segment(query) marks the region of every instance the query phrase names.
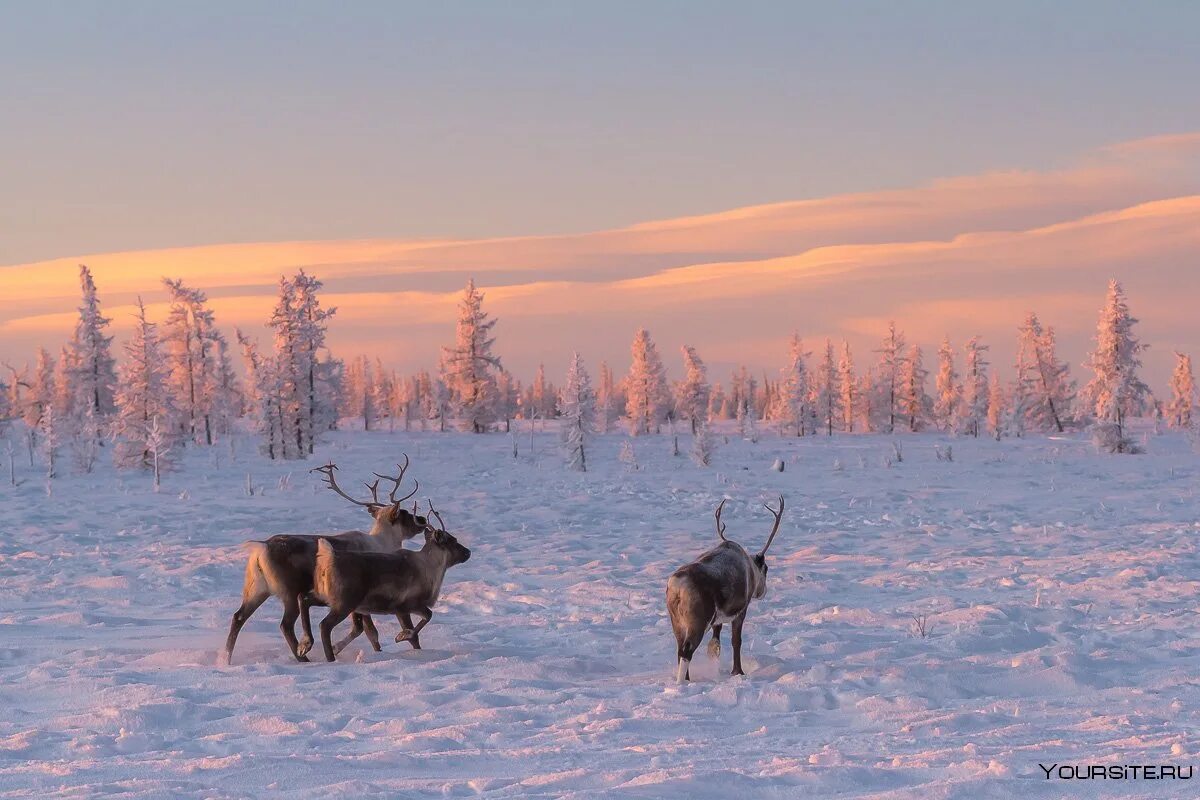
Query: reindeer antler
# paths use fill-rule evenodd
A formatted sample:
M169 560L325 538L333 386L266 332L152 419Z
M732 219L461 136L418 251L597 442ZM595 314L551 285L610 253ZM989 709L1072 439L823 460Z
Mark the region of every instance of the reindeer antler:
M773 515L775 519L774 524L766 544L760 552L760 555L765 555L772 542L779 528L783 511L784 511L785 503L783 495L779 495L779 507L778 512L765 503L764 505Z
M378 478L388 480L393 482L393 487L389 493L389 503L393 504L402 503L406 501L417 493L419 489L419 481L414 481L414 489L404 497L397 500L396 495L402 483L405 474L410 464L409 457L404 453L404 465L396 464L400 474L396 476L389 476L378 473L374 473Z
M310 472L320 472L325 476L324 479L329 488L342 497L357 505L369 508L381 506L378 500L376 492L372 491L373 497L373 501L360 501L349 495L337 485L334 473L338 468L335 463L331 462L326 465L311 469Z
M721 516L726 499L722 499L715 512L716 526L717 532L722 541L728 541L724 534L726 527L721 521Z
M440 515L436 510L431 500L427 498L427 500L429 507L429 514L437 519L440 530L446 531L445 523Z

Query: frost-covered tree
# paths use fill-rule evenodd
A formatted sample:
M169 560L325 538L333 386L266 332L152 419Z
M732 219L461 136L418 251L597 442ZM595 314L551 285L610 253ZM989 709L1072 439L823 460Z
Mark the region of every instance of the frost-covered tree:
M788 365L781 370L779 397L773 410L773 417L780 425L781 430L788 427L792 428L797 436L802 436L811 431L810 420L815 416L810 404L811 388L806 359L809 354L804 350L802 340L798 333L793 333L789 345Z
M599 375L600 379L597 400L597 412L598 426L601 433L605 434L609 432L611 424L619 417L618 400L613 375L611 369L603 360L600 365Z
M562 436L568 467L586 472L586 446L595 430L595 398L590 377L579 353L575 351L567 375L566 383L559 396L558 409L562 422Z
M838 367L840 403L843 416L842 425L845 432L853 432L859 399L857 382L855 377L852 353L849 343L844 341Z
M1075 389L1069 374L1069 366L1057 358L1054 328L1043 328L1035 313L1030 312L1018 332L1017 377L1013 395L1014 420L1021 430L1048 431L1062 432L1070 411Z
M176 419L176 411L169 385L170 370L161 350L156 325L147 319L144 304L139 296L135 325L132 335L124 345L125 359L120 367L116 395L117 413L110 433L115 442L114 461L118 467L162 471L166 466L165 457L175 438L175 428L164 421Z
M901 393L901 373L904 361L905 341L904 334L898 331L894 322L889 322L888 331L876 352L881 354L877 370L877 384L880 426L883 432L890 433L895 431L897 419L902 415L899 404Z
M930 414L931 402L926 391L928 373L923 366L923 352L919 346L913 345L908 351L900 367L897 407L902 419L910 431L917 431L923 429Z
M364 354L351 360L346 371L346 384L341 405L341 411L344 416L352 418L361 418L364 430L368 431L373 430L382 414L377 410L377 401L379 394L376 388L374 370L370 361Z
M708 413L707 417L709 421L723 418L724 411L726 403L726 395L719 380L713 386L710 395Z
M1190 355L1176 352L1176 363L1171 380L1171 388L1172 396L1166 408L1167 421L1172 428L1191 430L1196 402L1196 390Z
M214 315L208 307L206 293L185 286L182 281L163 278L163 283L169 294L170 305L162 336L170 369L170 386L173 396L173 405L179 411L178 419L164 420L166 424L177 424L183 437L197 444L212 444L214 437L213 407L217 399L215 395L221 379L219 373L220 334L216 329Z
M224 335L218 334L213 338L216 349L216 366L210 387L210 407L209 412L212 430L215 437L227 437L234 434L236 421L243 413L244 400L242 387L234 370L228 342ZM169 422L170 417L165 417L160 424L164 431L162 435L165 447L170 447L173 443L169 434L172 427Z
M859 377L857 394L859 399L858 406L858 412L861 423L862 430L869 432L879 431L878 420L878 390L874 367L868 367L866 371Z
M827 435L831 436L835 427L841 425L844 416L842 406L840 372L834 357L834 349L831 341L826 339L823 358L817 370L816 379L815 405L820 425L825 428Z
M496 323L481 307L485 296L476 289L473 280L469 280L460 303L455 344L445 349L443 358L445 382L450 394L453 411L463 429L477 433L485 433L496 419L497 392L494 371L501 369L500 359L493 352L495 340L492 331Z
M959 422L961 432L977 437L983 429L987 418L988 402L988 363L982 355L989 347L979 344L978 337L972 336L965 345L965 359Z
M262 441L262 450L271 460L284 458L284 434L286 427L284 418L282 388L273 360L260 352L258 345L238 330L237 339L242 349L247 378L246 396L251 420Z
M511 421L516 414L520 404L520 392L518 383L508 371L502 369L497 372L496 378L497 396L497 418L503 420L504 432L511 432Z
M76 397L71 410L82 418L91 415L96 429L94 439L98 441L102 425L115 412L114 389L116 383L115 360L111 354L111 337L103 333L112 320L102 315L96 287L90 270L85 265L79 265L82 296L78 320L70 345L71 368L74 372L73 387Z
M710 429L710 424L708 420L702 420L697 427L694 435L690 454L693 461L697 466L711 466L715 445Z
M938 350L939 369L936 378L936 388L937 396L934 403L933 414L936 426L942 431L956 431L959 427L958 414L962 399L962 388L958 381L958 376L954 362L954 354L949 338L945 336Z
M999 441L1005 430L1005 424L1007 417L1007 403L1004 388L997 374L992 374L989 382L987 416L988 429L993 438Z
M1140 353L1146 348L1132 332L1137 319L1131 316L1121 284L1114 279L1110 282L1105 306L1098 321L1096 345L1088 363L1094 374L1082 394L1087 407L1096 420L1096 440L1105 448L1113 452L1129 452L1134 449L1126 434L1127 418L1142 414L1150 389L1138 378L1137 369L1141 366Z
M655 345L646 329L641 327L637 332L631 346L631 369L625 380L627 410L631 435L637 436L657 431L664 418L670 402L665 370Z
M678 415L690 421L692 435L696 434L699 426L706 422L711 391L707 377L707 369L693 347L685 345L681 349L684 361L685 377L677 386L676 407Z

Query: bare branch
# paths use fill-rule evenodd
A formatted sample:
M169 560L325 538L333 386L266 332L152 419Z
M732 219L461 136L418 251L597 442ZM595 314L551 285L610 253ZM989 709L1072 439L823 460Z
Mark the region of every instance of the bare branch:
M717 533L722 541L729 541L725 536L726 527L721 521L721 516L726 499L722 499L715 512L716 525Z

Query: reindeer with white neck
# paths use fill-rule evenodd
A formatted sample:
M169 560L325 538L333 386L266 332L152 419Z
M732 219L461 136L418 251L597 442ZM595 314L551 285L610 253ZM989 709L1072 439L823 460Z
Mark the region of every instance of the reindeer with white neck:
M406 454L397 476L375 473L376 481L366 484L371 493L371 500L359 500L344 492L338 485L334 474L338 467L332 463L311 470L324 474L326 485L338 495L367 510L374 521L370 531L350 531L334 534L310 535L285 534L273 536L266 540L246 543L249 551L241 605L233 616L223 656L225 663L229 663L240 630L253 613L272 595L283 603L284 612L280 627L289 650L298 661L308 661L307 654L314 642L307 608L314 603L308 597L313 588L313 575L317 557L318 539L327 540L334 551L369 553L392 553L402 549L403 542L425 533L428 527L427 519L405 509L402 505L418 491L419 485L414 481L414 489L402 498L397 496L410 462ZM378 633L370 617L363 616L362 624L374 649L379 650ZM394 484L385 501L379 498L378 490L381 479ZM303 641L297 641L295 631L296 618L301 618L304 635Z
M739 544L725 538L725 525L721 522L724 500L718 505L715 514L717 531L722 543L703 554L695 561L677 569L668 580L666 596L668 611L677 644L677 681L690 681L689 667L693 654L702 641L705 631L711 627L712 637L709 648L710 654L719 656L721 627L726 622L732 623L733 675L744 675L741 660L742 628L751 599L762 599L766 590L767 565L764 558L779 528L784 508L784 498L780 495L778 511L766 506L774 517L774 525L762 550L752 556Z

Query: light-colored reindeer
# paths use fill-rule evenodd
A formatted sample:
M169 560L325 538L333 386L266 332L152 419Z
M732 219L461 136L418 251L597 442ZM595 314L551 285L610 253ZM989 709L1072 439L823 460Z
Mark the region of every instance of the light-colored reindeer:
M733 675L744 675L741 662L742 629L748 607L752 599L762 598L766 590L767 565L764 558L779 528L784 508L784 498L780 495L778 511L766 506L775 517L774 524L766 543L760 552L752 556L739 544L725 538L725 525L720 521L725 500L718 505L715 514L717 531L722 543L703 554L695 561L677 569L668 580L666 595L667 607L677 644L677 681L690 680L689 668L692 657L710 626L712 631L709 653L716 657L720 652L720 635L723 622L732 622Z
M283 534L246 544L249 551L241 605L233 616L223 656L224 663L229 663L240 630L253 613L271 596L277 597L285 607L280 627L290 652L298 661L306 661L313 642L308 606L314 604L307 597L312 588L319 539L326 540L335 551L388 553L402 549L403 542L424 533L429 525L427 519L403 508L403 504L418 491L419 485L414 481L413 491L401 498L396 497L410 464L406 454L397 476L376 474L376 481L366 484L371 493L371 500L357 500L338 487L334 474L338 467L333 462L311 471L324 473L326 484L337 494L366 509L375 522L369 531L348 531L336 534L314 535ZM378 634L369 617L362 620L373 646L378 650ZM380 500L378 493L380 479L394 483L386 501ZM304 641L296 641L295 623L298 616L302 621Z

